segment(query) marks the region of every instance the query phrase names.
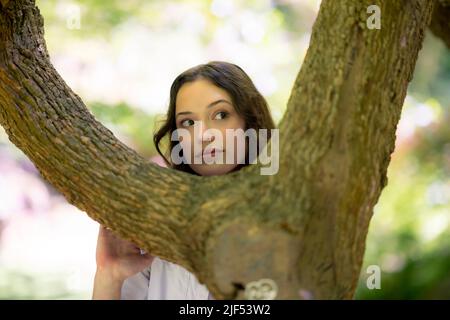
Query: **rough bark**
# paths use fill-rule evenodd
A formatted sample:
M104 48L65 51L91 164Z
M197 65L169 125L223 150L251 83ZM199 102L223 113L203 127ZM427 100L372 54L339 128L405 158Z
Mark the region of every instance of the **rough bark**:
M375 1L382 11L382 30L369 30L366 26L367 8L373 1L346 1L324 0L314 26L309 50L292 90L285 114L280 124L280 170L275 176L259 175L260 164L252 165L238 172L218 177L198 177L154 165L119 141L91 115L81 100L67 85L50 63L43 36L43 20L33 0L1 1L0 7L0 121L11 141L31 159L45 179L53 185L73 204L101 223L155 255L183 266L196 274L201 283L205 283L216 298L244 298L242 288L252 281L270 277L280 288L276 299L298 299L308 297L327 299L352 298L359 277L369 222L382 189L387 183L386 172L394 145L396 128L407 89L433 8L433 0Z

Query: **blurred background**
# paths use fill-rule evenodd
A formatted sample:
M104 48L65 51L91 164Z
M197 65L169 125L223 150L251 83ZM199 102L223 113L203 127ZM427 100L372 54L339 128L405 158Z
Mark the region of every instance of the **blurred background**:
M310 33L320 4L319 0L255 0L251 1L221 0L192 1L98 0L36 0L45 20L45 35L53 64L71 88L80 95L93 114L121 140L144 156L157 162L152 137L157 120L164 115L168 104L170 84L178 74L190 67L213 60L225 60L238 64L247 72L270 105L274 119L278 122L282 117L293 82L300 68L309 43ZM450 52L433 34L428 33L408 93L397 130L396 148L388 171L389 182L375 208L366 246L366 252L356 299L418 299L450 299ZM41 178L33 165L22 152L13 145L0 126L0 299L90 299L95 268L95 252L98 224L81 211L66 202L64 198ZM373 264L381 269L381 289L370 289L367 285Z

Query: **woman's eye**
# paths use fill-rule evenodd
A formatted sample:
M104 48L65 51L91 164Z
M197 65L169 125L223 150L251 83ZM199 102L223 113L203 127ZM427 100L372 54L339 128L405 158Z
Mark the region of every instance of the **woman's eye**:
M181 121L181 125L183 126L187 126L190 124L185 124L189 121L193 121L192 122L194 121L190 119L186 119L186 120Z
M222 119L223 119L227 117L228 113L223 111L219 112L218 112L215 117L216 119L217 117L217 115L223 115L219 118Z

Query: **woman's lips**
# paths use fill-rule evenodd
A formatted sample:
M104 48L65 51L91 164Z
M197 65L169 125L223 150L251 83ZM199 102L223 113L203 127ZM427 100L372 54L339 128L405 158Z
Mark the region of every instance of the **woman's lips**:
M217 153L223 152L223 150L214 148L214 149L205 150L203 153L203 156L213 156Z

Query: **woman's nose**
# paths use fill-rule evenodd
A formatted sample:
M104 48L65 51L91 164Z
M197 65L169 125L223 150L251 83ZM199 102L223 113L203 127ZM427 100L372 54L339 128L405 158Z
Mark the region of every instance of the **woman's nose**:
M199 124L199 132L198 130L199 135L197 138L198 141L203 142L209 142L214 140L213 130L209 130L209 127L202 121L200 121Z

